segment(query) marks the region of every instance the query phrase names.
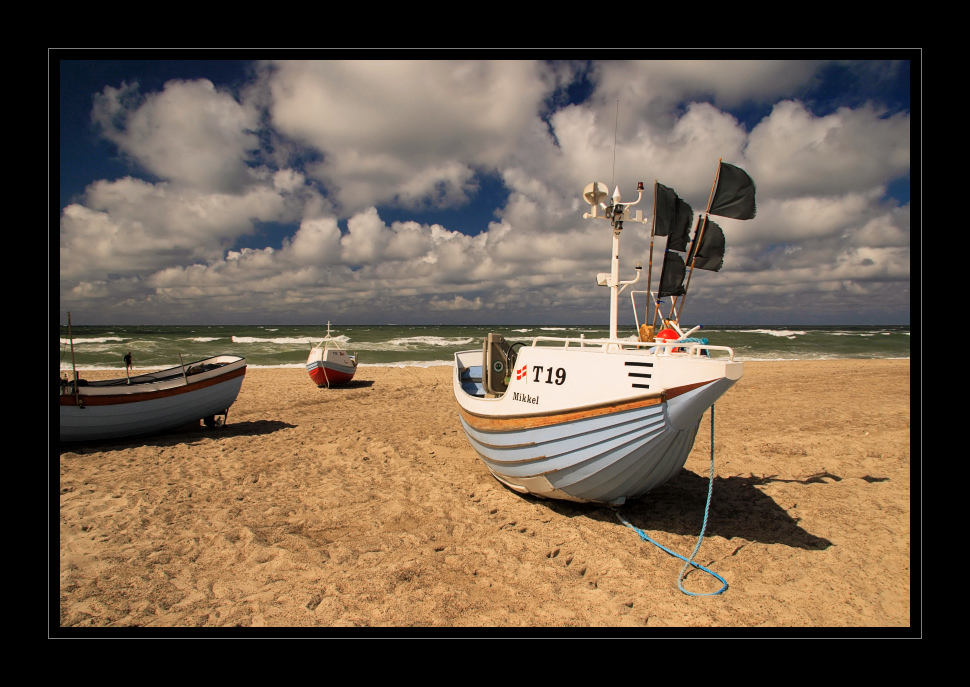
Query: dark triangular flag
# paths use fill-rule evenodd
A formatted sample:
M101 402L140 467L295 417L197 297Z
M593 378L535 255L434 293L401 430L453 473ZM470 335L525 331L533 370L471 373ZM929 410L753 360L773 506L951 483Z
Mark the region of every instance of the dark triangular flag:
M665 251L664 261L661 273L660 284L657 297L660 298L667 296L680 296L686 294L683 285L686 270L684 260L678 253L671 251Z
M701 237L701 245L697 246L696 235L687 259L688 264L693 259L693 268L711 271L719 271L723 264L723 258L725 250L725 239L721 227L712 221L708 221Z
M660 236L668 236L667 243L667 249L671 250L686 251L693 212L691 206L684 201L671 189L656 182L656 212L655 235Z
M756 213L755 196L755 184L749 175L742 169L730 164L721 162L717 179L717 187L712 200L709 214L744 220L755 218Z

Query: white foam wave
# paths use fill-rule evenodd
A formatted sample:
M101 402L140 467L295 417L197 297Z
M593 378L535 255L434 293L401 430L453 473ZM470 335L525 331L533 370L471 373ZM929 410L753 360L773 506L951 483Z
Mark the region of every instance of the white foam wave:
M433 336L417 336L415 337L407 337L395 339L385 342L386 345L406 347L412 345L441 346L447 346L466 345L476 340L472 337L462 338L437 337Z
M736 354L734 360L741 362L795 362L815 360L865 360L869 358L840 356L836 354L832 355L818 355L810 357L769 357L747 356ZM361 363L358 367L389 367L398 368L411 367L424 368L442 366L453 366L455 361L439 360L433 361L406 361L383 363ZM108 365L88 365L77 365L78 372L87 371L100 371L115 370L119 372L119 377L123 372L124 368ZM306 364L300 363L294 364L262 365L247 365L250 369L281 369L285 368L304 369ZM132 372L160 370L166 367L161 365L152 367L133 367ZM880 360L911 360L910 356L896 356L884 358L873 358ZM71 372L71 365L62 363L59 368L60 372Z
M908 335L910 332L871 331L834 331L829 333L834 336L850 336L873 337L878 336L876 335L890 336L896 333L904 333Z
M74 345L83 344L118 342L124 342L126 339L119 337L99 337L79 338L75 337L73 340ZM71 338L60 338L60 343L64 345L71 345Z
M245 337L233 336L231 342L241 344L263 344L286 345L297 345L304 346L317 344L323 337L279 337L273 338L251 337ZM344 343L350 340L345 336L338 337L331 337L333 341Z
M761 334L791 339L793 339L797 336L805 335L808 332L799 330L782 330L760 329L752 329L750 330L738 330L738 333L748 333Z

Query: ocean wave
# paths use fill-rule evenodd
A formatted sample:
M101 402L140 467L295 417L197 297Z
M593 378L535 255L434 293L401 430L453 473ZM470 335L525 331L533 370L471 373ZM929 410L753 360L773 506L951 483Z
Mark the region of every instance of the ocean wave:
M282 337L272 338L232 336L232 342L240 344L262 344L285 345L298 345L302 346L315 345L321 341L323 337ZM340 343L346 343L350 341L349 337L343 336L330 337L332 341Z
M416 336L393 339L383 343L384 345L401 346L417 345L438 346L455 346L466 345L476 340L472 337L452 338L445 337L425 336Z
M599 332L595 330L590 330L603 336L593 337L564 336L560 337L556 336L544 336L540 335L535 338L544 338L554 340L561 340L568 339L572 341L582 341L586 343L601 343L611 340L608 332ZM616 341L635 342L639 341L639 337L635 333L628 336L617 335Z
M897 332L879 330L875 331L838 331L826 332L834 336L850 336L873 337L881 335L884 336L890 336L897 333L904 333L908 335L910 332Z
M734 360L740 362L788 362L811 361L884 360L911 360L911 356L890 356L882 357L850 356L834 354L794 357L788 356L746 356L736 354ZM413 367L424 368L442 366L454 366L454 360L434 360L430 361L406 361L379 363L362 363L357 367L378 368L382 367L399 368ZM124 373L124 368L112 365L85 364L76 366L77 372L92 371L117 371L121 377ZM257 364L246 364L249 369L305 369L305 363L267 365ZM161 365L157 366L133 367L131 372L136 373L165 369L170 366ZM60 364L59 372L70 372L73 368L69 365Z
M761 334L783 338L793 339L797 336L802 336L807 334L807 332L802 330L782 330L760 329L753 329L749 330L737 330L737 333L742 334L750 333L757 334ZM709 332L715 330L708 330Z
M121 337L99 337L79 338L75 337L73 340L74 345L98 343L121 342L126 341L126 339ZM71 339L60 337L60 343L63 345L71 345Z

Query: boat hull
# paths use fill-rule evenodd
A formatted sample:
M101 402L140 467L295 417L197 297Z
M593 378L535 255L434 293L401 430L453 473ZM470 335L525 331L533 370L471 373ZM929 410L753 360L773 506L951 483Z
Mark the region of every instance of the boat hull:
M618 505L664 484L681 470L690 454L703 413L741 376L740 362L719 363L696 356L650 356L646 351L614 352L523 348L509 376L508 390L488 395L474 376L485 354L481 351L468 351L456 354L454 385L460 420L468 441L491 473L501 482L516 491L547 498ZM563 390L574 377L580 382L570 391ZM555 383L560 377L563 382L557 390Z
M330 364L326 364L318 361L307 365L307 370L311 379L318 387L337 386L344 385L352 381L356 372L356 368L350 368L340 367Z
M126 378L93 382L88 386L79 386L76 395L72 388L62 388L59 398L60 412L59 438L63 442L98 440L150 435L203 420L208 422L218 415L226 415L239 394L246 370L246 359L235 356L220 356L181 367L131 378L131 385Z
M356 358L339 349L317 347L311 350L306 365L308 374L312 381L319 387L342 386L352 381L357 370Z

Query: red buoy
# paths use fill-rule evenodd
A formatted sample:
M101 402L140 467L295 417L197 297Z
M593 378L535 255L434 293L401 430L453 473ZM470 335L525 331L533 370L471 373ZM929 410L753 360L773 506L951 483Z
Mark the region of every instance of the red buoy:
M680 336L677 331L667 328L662 330L655 335L655 340L662 342L672 341L677 340Z

